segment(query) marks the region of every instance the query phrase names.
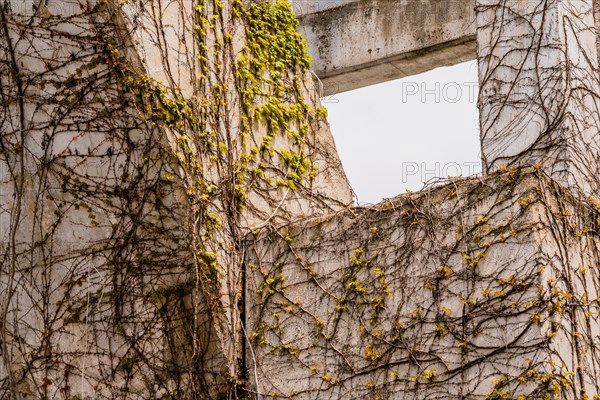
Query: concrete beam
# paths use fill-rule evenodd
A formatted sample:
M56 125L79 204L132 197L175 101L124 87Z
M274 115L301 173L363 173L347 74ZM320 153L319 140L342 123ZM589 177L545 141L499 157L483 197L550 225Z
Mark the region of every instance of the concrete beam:
M300 20L299 30L305 35L309 44L309 52L313 59L313 68L323 83L323 95L329 95L420 73L442 66L448 66L476 58L476 38L474 1L456 0L359 0L342 2L331 9L332 3L324 3L320 10L319 3L298 1L293 4Z

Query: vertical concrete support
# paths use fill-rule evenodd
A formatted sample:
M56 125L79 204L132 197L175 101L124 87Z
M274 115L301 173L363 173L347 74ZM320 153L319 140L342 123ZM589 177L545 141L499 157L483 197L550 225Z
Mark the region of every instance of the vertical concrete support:
M479 74L481 89L479 101L482 151L484 170L489 172L502 164L540 164L561 183L579 192L590 194L598 191L600 146L600 118L598 114L600 86L598 80L598 62L593 0L477 0L477 23Z

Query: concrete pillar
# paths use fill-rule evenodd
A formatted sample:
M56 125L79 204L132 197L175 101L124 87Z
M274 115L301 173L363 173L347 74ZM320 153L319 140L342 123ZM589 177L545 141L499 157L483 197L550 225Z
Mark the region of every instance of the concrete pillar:
M594 0L477 0L476 6L480 91L479 98L482 154L485 172L490 172L501 165L540 164L558 181L580 193L589 194L598 193L600 145L599 86L598 71L597 37L594 22Z

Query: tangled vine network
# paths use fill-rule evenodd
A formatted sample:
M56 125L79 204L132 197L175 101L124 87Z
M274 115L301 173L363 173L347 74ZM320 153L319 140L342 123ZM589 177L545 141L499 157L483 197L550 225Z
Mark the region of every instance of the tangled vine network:
M528 12L511 8L511 1L478 1L482 73L483 113L492 119L482 122L482 146L490 172L485 178L451 179L419 193L403 195L372 207L356 207L321 108L304 39L296 32L297 20L286 0L0 0L0 399L236 399L240 398L415 399L599 399L600 203L592 196L597 175L593 129L597 126L596 93L583 90L597 84L597 63L558 47L563 37L581 38L594 29L583 27L574 13L555 11L565 1L537 0ZM543 133L521 154L499 151L521 127L493 124L514 108L543 125ZM522 60L559 59L544 72L537 65L512 65L501 49L522 54ZM495 97L520 78L535 89L530 97ZM545 16L563 17L557 37L538 35ZM532 27L518 39L492 30L524 21ZM486 34L501 41L484 47ZM505 82L497 78L500 70L511 71Z
M124 2L74 0L59 2L1 2L0 11L2 64L1 85L2 102L0 152L2 172L0 221L2 228L0 323L0 398L20 399L31 398L233 398L245 392L241 307L243 300L243 239L252 227L266 226L306 214L336 210L352 201L350 190L328 195L329 182L346 182L335 155L313 85L304 41L295 31L295 18L288 3L154 1Z

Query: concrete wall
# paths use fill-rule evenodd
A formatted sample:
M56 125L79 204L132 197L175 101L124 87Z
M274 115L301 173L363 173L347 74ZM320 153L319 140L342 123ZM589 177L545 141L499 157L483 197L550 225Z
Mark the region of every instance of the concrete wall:
M210 126L213 149L181 148L182 140L203 134L189 126L166 123L165 103L191 104L193 95L207 101L213 96L212 83L201 88L194 35L195 1L147 1L142 4L69 0L30 1L0 0L0 85L2 96L0 127L0 348L0 398L14 399L217 398L230 392L237 376L241 331L235 286L242 271L242 254L233 250L248 229L340 209L353 201L325 118L315 116L319 101L309 73L297 78L298 86L289 85L313 112L305 135L292 145L318 168L315 179L297 185L297 190L285 190L274 182L285 179L287 168L275 152L290 148L292 124L285 133L273 133L273 156L260 164L272 184L249 175L242 184L249 199L235 224L226 222L233 210L223 205L234 189L232 163L220 159L218 168L210 163L223 155L239 156L244 149L239 138L240 112L213 112L215 123ZM221 266L212 271L219 282L204 292L199 274L207 272L194 266L199 242L207 258L215 252ZM232 83L218 106L241 107L233 70L224 68L218 82ZM256 121L246 143L259 146L267 131L264 123ZM243 24L228 25L236 55L245 37ZM211 214L212 226L194 212L211 197L216 202L201 212ZM194 231L202 235L210 228L212 245L201 239L194 245ZM193 169L179 163L198 150ZM194 117L210 119L197 108ZM154 96L163 93L163 104Z
M232 184L230 172L201 174L179 159L176 128L160 125L161 107L154 103L140 111L136 89L126 74L141 80L145 71L162 84L173 99L188 100L189 88L178 88L195 81L194 58L173 43L179 32L191 48L192 2L149 2L137 10L132 2L123 14L77 1L19 2L0 1L3 31L0 35L0 80L5 118L1 118L0 187L0 398L94 399L216 398L247 382L264 397L417 399L497 396L529 394L535 399L558 384L565 399L582 398L582 387L590 398L598 393L597 314L598 216L593 207L576 201L540 172L522 173L514 168L484 179L456 180L436 189L398 198L371 208L346 208L352 197L325 121L315 120L306 143L323 179L294 192L273 185L259 194L259 183L248 178L248 208L239 220L228 218L222 207L231 187L218 193L206 212L227 223L189 229L200 217L196 210L214 189L194 201L185 195L185 177L214 179L214 186ZM388 36L367 39L366 49L392 55L381 46L396 44L395 33L411 20L422 21L415 34L403 31L404 44L419 48L421 38L451 38L457 31L434 28L431 17L447 18L450 27L461 26L459 2L444 12L411 17L436 5L432 1L417 9L408 1L391 8L375 6L347 9L347 20L388 28ZM235 143L223 151L204 150L202 163L240 151L235 132L237 112L212 115L227 126L216 124L215 135L224 143ZM203 288L206 259L200 259L196 241L210 229L220 230L202 250L217 250L223 267L214 272L220 284ZM309 82L300 93L312 109L318 106L316 91L307 74L297 79ZM275 157L265 169L275 177L287 177ZM239 93L231 90L223 104L240 105ZM257 122L252 140L260 141L267 130ZM243 28L232 26L236 46L243 42ZM284 149L289 138L282 134L275 145ZM252 242L243 234L261 228ZM370 63L377 59L346 53ZM234 80L222 70L221 83Z
M260 234L248 251L247 327L252 349L248 354L249 374L262 398L339 399L453 399L547 398L578 399L583 387L590 398L600 393L598 381L600 356L594 348L599 323L596 305L586 300L599 294L597 234L582 234L584 227L597 223L588 217L585 204L570 203L551 180L537 172L512 171L482 179L459 180L426 192L401 196L369 208L355 208L343 213L288 226ZM580 351L574 351L575 341Z
M575 0L529 1L515 4L494 0L478 0L477 22L480 93L479 103L482 153L484 170L489 172L503 164L540 164L564 185L585 195L597 196L600 191L600 166L598 162L600 155L600 135L597 130L600 125L600 77L598 73L597 34L594 18L593 0Z

